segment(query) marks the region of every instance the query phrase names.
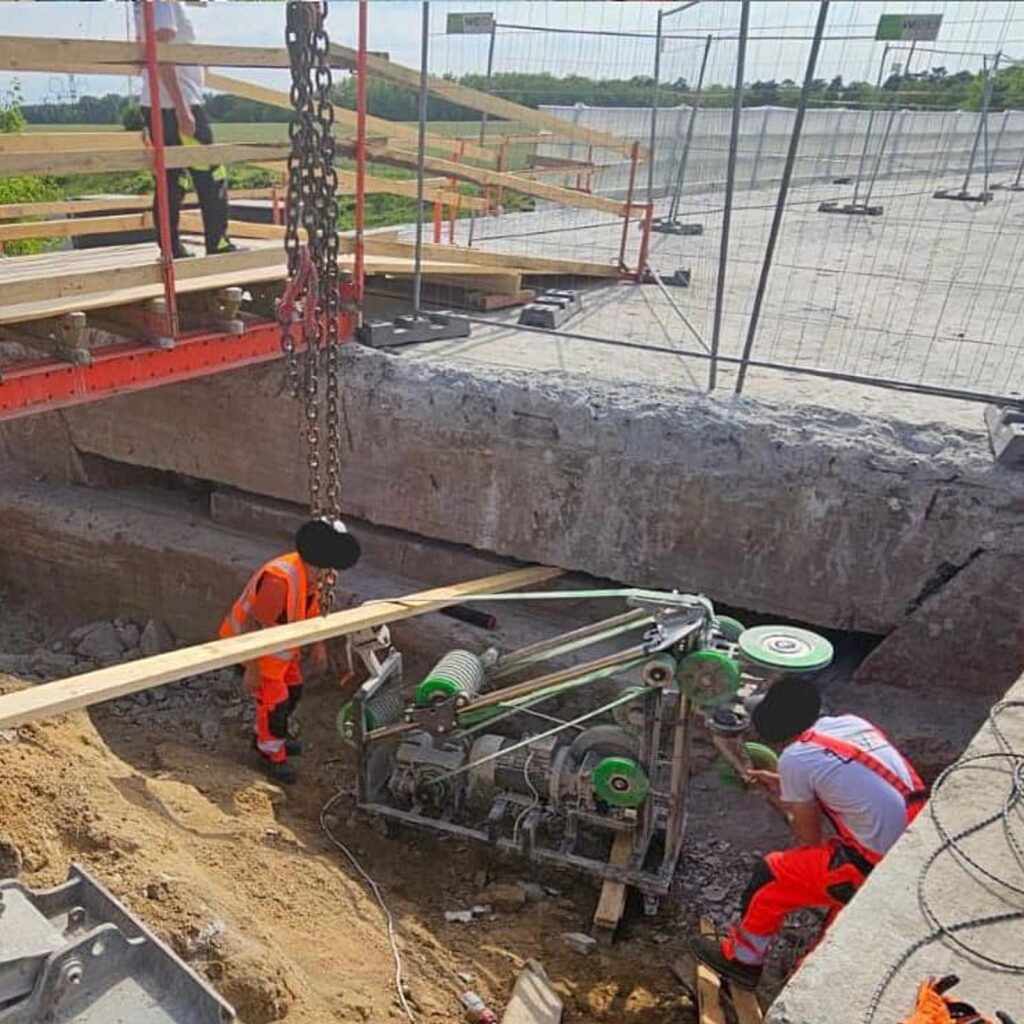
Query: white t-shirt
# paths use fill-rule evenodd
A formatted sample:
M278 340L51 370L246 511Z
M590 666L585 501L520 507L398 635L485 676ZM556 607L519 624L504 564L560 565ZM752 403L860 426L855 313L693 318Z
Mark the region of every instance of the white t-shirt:
M856 761L843 758L815 744L798 741L785 748L780 758L781 799L785 802L807 802L818 799L838 817L863 846L879 854L887 852L906 827L906 804L902 795L891 785L866 766ZM898 752L871 723L855 715L819 718L812 729L858 746L887 767L912 787L913 782L904 760Z
M169 29L173 32L172 43L195 43L197 38L181 0L153 0L154 30ZM183 97L190 108L202 105L205 70L202 66L177 65L178 77ZM142 82L140 105L147 107L151 106L148 75L144 66L140 71ZM140 40L144 38L142 3L147 0L135 0L135 19L137 36ZM173 109L174 104L162 80L160 90L161 108Z

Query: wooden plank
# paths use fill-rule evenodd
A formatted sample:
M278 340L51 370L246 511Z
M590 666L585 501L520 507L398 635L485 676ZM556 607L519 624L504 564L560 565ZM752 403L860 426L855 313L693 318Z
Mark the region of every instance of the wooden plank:
M43 175L69 175L109 171L152 170L152 150L147 148L139 151L125 150L55 153L31 152L0 154L0 175L38 174ZM290 153L290 144L215 143L207 146L170 146L165 148L165 160L167 168L181 168L198 165L227 164L263 160L286 156Z
M515 253L500 253L451 245L424 243L422 249L425 257L442 262L446 261L477 264L481 267L501 267L525 273L612 278L619 276L619 269L611 264L535 256ZM415 243L375 238L366 238L366 252L382 255L411 256L415 250ZM343 239L341 251L351 251L351 239Z
M427 200L450 204L457 201L461 209L485 213L488 209L488 203L482 198L463 195L448 188L446 179L437 178L425 181L424 196ZM365 194L392 194L414 199L417 193L415 179L396 179L367 175L365 179ZM356 172L340 169L337 171L339 184L355 192L356 184Z
M84 261L76 270L76 253L51 254L62 258L63 262L48 263L45 257L20 257L0 261L0 323L16 323L49 317L76 310L93 310L142 301L163 296L163 281L153 247L143 246L145 262L139 263L135 252L128 258L112 254L109 263L101 267ZM282 246L252 238L247 244L260 247L228 254L196 257L175 261L176 285L179 294L283 279L286 275L285 255ZM423 261L423 273L428 279L478 290L492 289L505 295L519 284L518 273L489 273L478 265ZM370 255L365 260L367 275L411 276L415 270L411 258ZM340 257L339 266L350 274L355 267L352 255Z
M25 239L53 237L71 237L83 235L116 233L124 231L143 230L152 227L152 215L149 211L102 217L87 217L83 218L7 224L0 224L0 242Z
M44 202L0 204L0 220L37 216L49 216L78 213L94 213L110 211L149 210L153 204L153 196L149 194L135 196L102 196ZM267 187L263 188L230 190L231 199L255 198L270 199L276 193L282 196L281 189ZM195 206L197 199L193 196L187 200L189 205Z
M289 93L209 71L206 76L205 83L207 87L288 110L293 109ZM418 128L367 114L366 130L368 135L378 135L413 145L418 144ZM357 127L357 115L354 111L338 106L333 106L335 123L347 129L349 134L355 134ZM467 158L480 160L493 165L497 157L491 150L473 143L465 143L463 152ZM426 137L426 147L452 152L456 142L449 137L436 135L428 131Z
M628 155L632 152L633 142L602 132L574 124L567 120L434 76L428 76L427 87L431 94L468 108L486 113L500 119L519 122L540 130L550 131L561 137L601 147ZM370 75L386 79L418 92L420 75L419 71L375 55L367 55L367 68ZM332 57L341 59L350 68L355 66L358 55L356 50L333 42L330 49ZM640 147L641 156L646 156L646 149Z
M485 186L500 186L508 190L573 207L596 210L618 216L624 215L625 204L615 200L527 179L512 173L502 173L425 155L424 166L427 171L444 176ZM417 169L417 155L388 147L369 147L369 156L371 160L408 169Z
M598 905L593 920L595 928L609 938L619 923L625 908L626 896L626 883L607 879L603 882ZM632 832L620 832L615 835L608 861L614 867L626 868L632 851L633 836Z
M726 1024L726 1016L721 1002L722 992L722 982L718 974L699 961L696 965L696 987L700 1017L700 1024ZM715 934L714 928L706 918L700 920L700 933L706 936Z
M729 989L729 997L737 1016L738 1024L763 1024L763 1013L755 992L732 985Z
M0 36L0 69L14 71L67 71L69 67L114 65L109 72L115 74L136 73L146 59L142 42L62 38L46 38L19 36ZM285 46L265 47L226 46L205 44L163 43L157 46L158 62L216 67L290 68L289 56Z
M267 655L394 622L456 604L473 595L508 591L527 586L534 586L561 575L561 570L534 566L418 593L388 601L380 601L306 620L178 650L84 674L0 696L0 729L74 711L153 687Z
M162 282L161 270L154 249L148 262L132 266L119 265L113 261L110 269L75 272L72 258L64 274L10 282L0 281L0 318L6 318L7 307L44 298L62 298L99 291L114 294L119 290L136 286ZM213 256L194 257L175 261L175 277L179 282L230 271L248 270L283 265L284 252L276 246ZM21 257L12 262L27 262L34 257ZM117 270L117 277L112 281L111 269Z
M10 134L0 134L0 154L31 152L41 153L64 152L87 150L99 151L142 150L145 145L142 133L125 131L97 132L25 132Z

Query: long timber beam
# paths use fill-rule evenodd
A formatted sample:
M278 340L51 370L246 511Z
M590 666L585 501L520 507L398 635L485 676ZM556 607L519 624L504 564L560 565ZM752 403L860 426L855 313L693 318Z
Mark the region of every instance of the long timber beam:
M44 684L0 696L0 728L9 728L42 719L79 710L99 703L228 666L244 663L259 657L350 634L455 605L476 594L503 592L544 583L561 575L561 570L547 567L529 567L385 601L381 601L311 619L186 648Z

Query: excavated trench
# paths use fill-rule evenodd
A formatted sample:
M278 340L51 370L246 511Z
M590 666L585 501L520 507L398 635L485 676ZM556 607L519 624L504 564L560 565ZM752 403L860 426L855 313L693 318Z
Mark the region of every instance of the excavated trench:
M410 833L382 837L355 812L351 757L332 724L343 695L329 682L311 688L296 719L306 749L302 785L282 793L262 782L250 750L252 708L230 668L110 702L64 725L28 726L0 756L26 758L9 795L22 809L3 816L1 840L32 885L55 882L71 859L83 860L235 1003L246 1022L384 1019L397 1014L379 912L339 852L320 831L320 808L339 788L345 795L329 823L383 886L399 917L409 990L424 1020L459 1021L457 974L473 975L472 986L500 1006L523 958L540 958L567 1002L566 1021L678 1022L692 1013L691 998L669 970L699 917L728 920L759 854L786 840L785 830L758 798L721 789L709 743L696 740L687 843L675 890L656 919L631 903L616 946L585 958L560 941L562 932L586 931L597 899L594 883L565 873L545 872L471 844ZM203 638L254 563L282 548L300 509L178 474L80 454L79 470L89 487L11 478L5 487L8 527L19 535L16 551L5 545L0 671L34 683L112 664ZM879 638L831 630L838 657L823 679L829 705L861 711L885 724L931 777L950 761L986 711L986 698L970 694L920 695L902 688L859 684L853 674ZM368 558L342 581L348 600L366 600L492 572L502 561L467 549L353 522ZM412 679L448 648L531 643L602 612L592 602L542 616L535 605L502 606L495 632L432 614L393 627ZM768 986L775 989L817 926L811 914L795 920L778 945ZM483 900L494 904L494 916L466 925L446 923L443 912ZM87 779L72 822L65 818L69 772ZM340 993L327 963L355 965L358 981ZM520 901L521 882L540 879L545 886L536 902ZM341 920L354 912L361 926L349 937ZM752 625L772 617L727 609ZM28 745L47 751L45 765L25 749ZM283 941L291 951L282 963L273 954ZM315 879L314 901L305 886Z

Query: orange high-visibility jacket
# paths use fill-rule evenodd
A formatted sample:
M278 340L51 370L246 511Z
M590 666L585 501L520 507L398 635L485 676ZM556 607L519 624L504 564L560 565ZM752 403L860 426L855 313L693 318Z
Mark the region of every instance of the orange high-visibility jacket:
M252 631L262 627L253 614L260 582L268 575L283 581L288 589L285 605L285 621L289 623L320 615L319 603L316 595L307 600L308 576L305 564L297 553L293 551L270 560L258 569L249 580L228 614L220 624L219 637L224 638ZM294 648L264 657L287 664L298 656L300 649Z

